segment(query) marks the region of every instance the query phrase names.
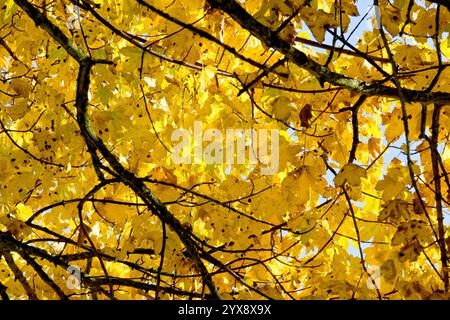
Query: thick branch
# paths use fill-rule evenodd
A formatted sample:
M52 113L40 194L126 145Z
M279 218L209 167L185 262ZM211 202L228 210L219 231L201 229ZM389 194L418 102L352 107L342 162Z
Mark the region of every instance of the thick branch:
M180 296L184 296L192 298L199 298L214 299L215 297L210 294L205 294L203 295L200 293L184 291L176 288L161 286L156 285L133 280L131 279L112 277L111 276L109 280L104 277L88 277L83 280L93 283L97 285L105 285L109 284L140 289L147 291L155 291L159 290L169 294Z
M63 290L47 275L43 269L33 258L29 256L25 253L21 251L18 251L19 255L30 265L31 265L36 272L41 278L41 279L49 285L62 300L68 300L68 298L65 294Z
M79 254L75 254L74 257L70 256L52 256L42 249L23 244L15 239L8 233L0 232L0 242L2 245L4 250L8 250L8 255L10 256L9 251L13 251L22 256L35 256L46 260L66 270L69 266L68 261L76 260L78 256L83 259L89 257L94 256L97 254L87 252ZM90 277L81 272L80 276L83 283L84 284L91 287L101 289L101 286L110 284L115 285L131 287L151 291L156 291L156 285L137 281L130 279L125 279L113 277L109 277L109 282L106 277ZM169 294L194 298L199 298L214 299L214 295L183 291L175 287L161 286L159 289ZM0 294L3 300L8 300L7 295L2 291L4 287L3 288L0 283ZM114 257L108 257L109 260L114 261Z
M439 238L437 239L440 249L440 255L444 286L446 293L449 289L449 280L446 245L444 240L445 236L445 227L443 214L442 201L441 179L439 167L438 150L439 121L441 108L441 105L435 105L433 112L431 129L432 133L431 138L429 141L431 150L432 167L433 171L434 191L436 206L436 210L438 226L438 234Z
M164 222L168 224L176 233L185 246L193 260L194 264L202 275L203 279L213 295L220 300L220 296L214 284L211 276L200 258L195 241L193 241L189 231L183 227L180 221L176 219L152 192L146 187L144 183L131 172L124 168L113 154L111 153L102 140L97 137L92 127L89 119L87 115L88 95L90 80L90 71L92 64L89 60L81 62L77 84L77 92L75 104L77 108L77 121L81 132L87 144L92 146L94 150L98 150L113 169L120 180L134 191L144 202L153 213Z
M263 70L267 73L271 72L270 71L269 67L259 63L239 53L238 50L224 43L219 39L213 36L207 32L194 26L193 24L186 23L176 18L157 8L143 0L137 0L137 2L152 11L164 18L186 29L191 31L208 40L221 46L226 50L231 53L235 56L244 61L254 66Z
M356 155L357 147L360 141L359 140L359 129L358 112L360 107L364 102L366 100L366 96L362 95L356 102L352 108L352 120L353 136L352 145L349 157L348 163L352 163L356 159Z

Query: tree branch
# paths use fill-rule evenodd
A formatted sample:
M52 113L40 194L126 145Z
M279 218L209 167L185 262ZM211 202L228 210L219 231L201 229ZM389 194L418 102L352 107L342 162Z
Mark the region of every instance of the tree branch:
M29 298L29 299L34 300L39 300L35 292L28 283L25 277L22 272L18 267L15 262L10 252L4 249L2 253L8 266L13 273L14 273L16 280L18 280L22 286Z
M440 256L443 278L445 292L448 292L449 288L449 278L447 258L447 251L445 241L445 232L446 228L444 222L442 202L441 177L439 167L438 150L439 122L441 106L437 104L435 104L432 117L431 133L431 139L429 140L431 152L433 175L434 190L438 230L438 242L440 250Z
M32 18L36 25L41 27L56 41L64 48L66 52L70 55L77 61L83 61L89 57L80 49L55 25L42 13L26 0L14 0L15 3L26 12L28 16Z

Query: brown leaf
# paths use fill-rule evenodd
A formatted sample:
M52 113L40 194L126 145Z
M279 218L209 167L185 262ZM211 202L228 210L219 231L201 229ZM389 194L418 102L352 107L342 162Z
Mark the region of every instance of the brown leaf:
M416 196L413 201L413 210L416 214L420 215L425 213L423 208L419 199L416 194Z
M309 127L309 121L312 117L312 107L310 104L306 104L302 109L299 114L299 115L301 122L301 126L306 128Z
M77 241L77 245L81 246L82 245L88 245L87 235L91 232L91 228L87 225L83 223L82 226L79 227L79 233Z
M420 243L416 240L414 240L414 241L408 244L401 248L399 253L398 254L398 260L403 263L404 262L408 260L411 261L416 261L420 254L423 250L423 248Z

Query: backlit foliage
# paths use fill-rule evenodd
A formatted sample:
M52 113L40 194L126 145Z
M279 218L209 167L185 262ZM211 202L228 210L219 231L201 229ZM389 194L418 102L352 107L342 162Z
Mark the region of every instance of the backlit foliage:
M450 105L450 15L448 1L376 0L372 3L350 0L1 0L0 17L0 292L3 299L384 299L448 299L450 234L447 219L450 197L449 109ZM275 175L261 175L261 164L173 164L171 133L180 127L191 131L196 120L207 128L279 129L279 168ZM81 285L77 283L76 267L80 269ZM358 21L362 25L349 41ZM361 9L370 8L369 20Z

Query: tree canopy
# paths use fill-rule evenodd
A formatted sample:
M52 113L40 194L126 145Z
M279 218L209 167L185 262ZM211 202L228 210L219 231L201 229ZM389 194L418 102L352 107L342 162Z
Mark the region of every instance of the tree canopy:
M445 299L449 299L450 201L450 114L450 3L446 0L423 1L415 0L239 0L2 0L0 11L0 290L1 299ZM174 161L175 148L174 133L182 129L192 143L182 150L186 160L200 152L197 161ZM238 146L225 156L225 140L233 128L246 155L240 159ZM277 149L263 151L261 143L255 147L244 133L259 134L258 141L276 142ZM277 160L274 173L264 170L269 158ZM202 157L206 149L214 153L214 162Z

